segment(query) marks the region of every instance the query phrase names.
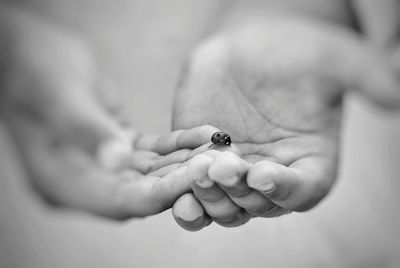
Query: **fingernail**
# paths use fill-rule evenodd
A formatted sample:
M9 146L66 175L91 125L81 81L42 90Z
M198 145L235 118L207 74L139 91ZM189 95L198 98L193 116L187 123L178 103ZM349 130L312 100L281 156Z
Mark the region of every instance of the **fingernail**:
M113 171L121 169L125 167L129 164L130 157L132 153L132 149L130 143L119 141L114 140L110 141L104 143L100 145L96 155L97 160L100 165L104 168L108 170L112 170Z
M178 217L175 218L178 223L185 229L189 231L197 231L201 229L206 225L204 221L204 217L202 216L199 217L193 220L188 220ZM207 223L208 225L208 222Z
M214 185L214 181L212 181L212 180L207 177L209 176L203 176L205 177L196 178L193 180L197 186L201 187L202 188L209 188L213 186Z
M225 179L225 180L220 183L222 183L226 186L231 187L236 185L236 183L237 185L240 179L239 176L234 176L228 179Z
M266 194L270 194L271 193L275 190L276 186L274 182L269 182L271 183L268 183L264 185L259 187L261 191L262 191Z

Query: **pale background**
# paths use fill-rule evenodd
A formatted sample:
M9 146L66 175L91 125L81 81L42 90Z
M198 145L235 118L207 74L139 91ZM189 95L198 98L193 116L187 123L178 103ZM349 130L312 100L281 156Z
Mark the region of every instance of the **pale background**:
M307 213L291 215L275 219L256 219L239 228L228 229L213 225L199 232L191 233L180 229L173 220L169 211L157 216L122 223L107 221L91 216L70 212L57 211L47 206L32 192L18 166L17 161L4 128L0 127L0 268L93 267L263 267L400 267L400 158L400 114L387 114L376 110L357 98L352 98L346 102L346 116L344 126L341 175L333 191L318 207ZM106 1L84 0L33 0L27 1L31 8L40 10L60 23L79 31L95 45L102 71L115 77L125 109L138 129L151 132L167 132L169 128L172 96L182 62L195 43L203 34L219 8L224 8L224 4L214 0L135 1L131 0Z

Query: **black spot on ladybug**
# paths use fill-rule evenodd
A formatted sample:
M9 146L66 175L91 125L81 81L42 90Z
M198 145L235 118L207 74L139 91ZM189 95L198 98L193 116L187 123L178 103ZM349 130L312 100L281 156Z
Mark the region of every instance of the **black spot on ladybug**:
M227 133L223 132L217 132L213 134L211 138L211 142L215 145L219 145L230 146L232 142L231 139L231 138Z

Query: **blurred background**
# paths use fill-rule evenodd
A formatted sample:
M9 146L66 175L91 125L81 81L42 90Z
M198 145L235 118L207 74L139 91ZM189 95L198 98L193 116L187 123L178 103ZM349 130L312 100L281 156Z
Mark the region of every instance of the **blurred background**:
M285 217L270 219L255 219L240 228L228 229L213 224L200 232L190 233L179 228L172 218L170 211L143 219L135 219L120 223L78 213L55 210L42 201L27 184L26 174L21 173L16 153L10 145L10 138L4 128L0 126L0 267L86 267L236 267L400 267L400 179L400 116L380 111L356 97L346 99L340 176L333 190L317 207L306 213L293 213ZM95 45L95 50L101 70L113 76L126 113L137 128L148 132L165 133L170 129L172 97L183 61L195 44L203 35L220 10L227 5L227 1L203 0L144 1L124 0L113 1L99 0L31 0L20 2L32 9L79 33Z

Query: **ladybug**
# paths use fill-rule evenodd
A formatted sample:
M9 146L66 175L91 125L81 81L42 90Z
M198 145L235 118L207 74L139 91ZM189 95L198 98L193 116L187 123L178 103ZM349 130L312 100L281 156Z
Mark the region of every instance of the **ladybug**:
M217 132L213 134L211 138L211 142L215 145L221 145L230 146L232 142L231 139L231 138L227 133L223 132Z

